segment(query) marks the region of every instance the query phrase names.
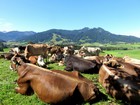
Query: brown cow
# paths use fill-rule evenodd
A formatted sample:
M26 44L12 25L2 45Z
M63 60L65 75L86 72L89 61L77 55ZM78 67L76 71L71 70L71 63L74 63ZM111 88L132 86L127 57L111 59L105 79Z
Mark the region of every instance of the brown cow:
M96 62L98 64L102 64L103 62L103 60L104 58L100 56L85 56L84 59L94 62Z
M61 46L57 46L53 45L55 46L51 46L49 50L50 58L49 60L53 62L57 62L62 60L63 57L64 59L63 52L63 48Z
M71 105L75 105L75 104L84 102L89 101L93 101L98 97L99 93L98 89L97 88L93 83L93 82L85 78L77 72L67 72L58 70L54 70L50 71L50 70L39 67L28 63L24 63L20 58L15 58L15 63L19 66L16 66L16 67L19 77L17 81L18 85L19 86L15 88L16 92L25 95L30 95L34 93L34 91L37 95L43 102L52 104Z
M114 66L115 62L112 63L111 62L110 60L110 65L109 63L110 67L106 65L102 65L99 72L99 81L106 89L109 94L118 99L119 99L131 102L132 103L140 103L140 67L134 65L129 63L121 62L120 65L122 66L115 66L115 69ZM113 66L112 68L111 66L111 64ZM118 65L117 61L116 64Z
M25 58L29 58L31 56L35 56L42 55L43 57L47 57L50 46L46 44L28 44L25 49L24 54L25 54Z
M55 45L51 46L50 47L49 53L52 54L50 55L57 54L59 52L63 53L63 48L60 47L62 46L58 46Z
M38 64L37 63L38 56L31 56L27 59L31 62L30 63L34 64Z
M140 65L140 60L138 59L132 58L128 56L124 56L123 58L125 62L132 63L138 65Z
M63 47L63 51L65 52L63 52L64 56L69 55L73 55L74 53L74 46L70 45L72 46L67 46Z

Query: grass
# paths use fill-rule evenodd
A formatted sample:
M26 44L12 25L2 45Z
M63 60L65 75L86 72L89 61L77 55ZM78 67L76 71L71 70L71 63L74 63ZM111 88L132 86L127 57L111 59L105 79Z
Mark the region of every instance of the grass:
M18 77L16 72L9 69L10 61L4 60L5 59L0 59L0 105L49 105L47 104L46 104L39 100L39 99L35 94L31 96L26 96L19 94L15 93L15 92L14 88L18 85L13 82L18 78ZM120 102L122 101L116 100L108 95L107 94L104 88L99 84L101 83L98 83L98 74L81 74L85 77L91 80L95 83L102 93L106 94L106 96L109 98L106 100L102 100L94 104L95 105L107 105L111 104L116 105L121 105L124 103ZM63 70L64 68L64 66L59 66L56 64L50 64L49 67L52 71L52 69ZM86 104L82 104L85 105L91 105L88 103L84 103Z
M16 94L14 89L17 85L13 82L19 77L17 77L17 73L15 71L11 71L9 68L10 62L6 60L2 59L0 59L0 105L46 105L40 101L36 96L37 95L30 96L26 96L18 94Z
M18 78L18 77L16 72L9 69L10 61L4 60L5 59L0 59L0 105L49 105L39 100L39 99L35 94L31 96L26 96L19 94L15 93L15 92L14 88L18 85L13 82ZM106 91L101 85L98 81L98 74L81 74L85 77L93 81L102 93L106 95L107 97L107 99L103 99L98 102L94 103L94 105L122 105L127 104L121 101L122 100L117 100L106 93ZM112 51L103 51L105 52L101 54L107 54L105 53L112 54L115 56L123 57L123 56L127 55L135 58L140 59L140 55L139 54L140 50L116 50ZM55 63L53 64L49 64L49 69L51 70L55 69L56 70L63 70L64 68L64 66L59 66ZM86 103L82 105L91 105L88 103ZM7 49L3 50L6 52L9 50Z
M140 59L140 55L139 52L140 54L140 49L135 49L133 50L115 50L111 51L113 50L109 51L104 51L104 54L112 54L113 56L120 57L128 56L133 58Z

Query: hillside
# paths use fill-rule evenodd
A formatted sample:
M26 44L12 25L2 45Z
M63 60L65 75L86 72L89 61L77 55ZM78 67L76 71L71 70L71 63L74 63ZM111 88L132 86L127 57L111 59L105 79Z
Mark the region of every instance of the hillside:
M1 39L5 41L15 41L25 36L27 36L35 34L35 32L31 31L26 31L22 32L18 31L12 31L8 32L0 32L0 39Z
M140 42L140 38L134 37L135 36L118 35L111 33L101 28L92 28L92 29L85 27L87 28L85 28L78 30L67 30L57 29L53 29L46 31L38 33L35 34L27 37L21 38L20 41L24 41L41 42L46 42L58 44L61 43L65 44L66 43L77 43L75 44L90 43L96 42L103 43L108 43L113 42L111 43L118 42L126 42L131 43L136 42Z
M140 38L139 38L132 36L121 35L117 35L105 30L104 29L99 27L100 28L91 28L85 27L85 28L77 30L68 30L56 29L52 29L42 32L37 33L32 31L28 31L22 32L18 31L4 32L0 32L0 39L4 40L5 41L20 41L33 42L38 43L38 42L60 44L75 44L92 43L96 42L103 43L108 43L125 42L131 43L136 42L140 42Z

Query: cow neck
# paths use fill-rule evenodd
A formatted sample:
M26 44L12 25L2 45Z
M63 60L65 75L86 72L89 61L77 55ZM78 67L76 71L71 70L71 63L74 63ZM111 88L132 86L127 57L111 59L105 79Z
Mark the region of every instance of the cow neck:
M20 67L25 65L27 63L22 62L19 66L19 64L16 65L16 69L19 75L20 75L25 71L20 68Z

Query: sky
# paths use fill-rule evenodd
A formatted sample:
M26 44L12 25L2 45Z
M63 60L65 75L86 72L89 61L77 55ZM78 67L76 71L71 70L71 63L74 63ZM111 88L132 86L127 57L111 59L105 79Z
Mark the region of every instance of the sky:
M0 31L32 31L39 32L46 31L50 29L59 29L74 30L81 29L85 27L93 28L97 28L100 27L112 33L116 34L127 35L131 35L135 36L140 37L140 0L0 0Z

